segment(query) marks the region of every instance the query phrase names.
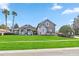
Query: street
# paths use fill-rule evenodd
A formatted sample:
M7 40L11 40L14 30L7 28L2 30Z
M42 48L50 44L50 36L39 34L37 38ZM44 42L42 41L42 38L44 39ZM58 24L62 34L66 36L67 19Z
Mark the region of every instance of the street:
M16 50L4 51L0 51L0 56L79 56L79 47L74 47L76 48L59 48L45 49L40 49L26 50Z

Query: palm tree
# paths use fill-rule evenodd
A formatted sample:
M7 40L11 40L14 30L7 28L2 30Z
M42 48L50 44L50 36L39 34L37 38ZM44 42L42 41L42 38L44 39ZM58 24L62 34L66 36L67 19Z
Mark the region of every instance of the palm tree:
M2 9L2 13L3 13L5 17L5 21L6 29L7 31L7 16L9 15L9 11L6 9Z
M17 17L17 13L14 11L12 11L13 18L12 25L12 33L14 30L14 21L16 15Z

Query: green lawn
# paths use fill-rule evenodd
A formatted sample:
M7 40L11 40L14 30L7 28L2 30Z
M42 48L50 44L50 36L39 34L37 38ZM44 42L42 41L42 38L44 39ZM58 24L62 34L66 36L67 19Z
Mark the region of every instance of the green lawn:
M13 35L10 35L6 36L0 36L0 50L18 50L31 49L37 49L50 48L58 48L71 47L79 47L79 39L72 38L68 38L55 36L27 36Z

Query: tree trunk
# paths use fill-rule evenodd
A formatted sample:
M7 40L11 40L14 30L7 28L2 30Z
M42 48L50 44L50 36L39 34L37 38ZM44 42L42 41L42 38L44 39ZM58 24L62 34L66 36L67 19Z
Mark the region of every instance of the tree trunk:
M7 33L7 15L5 15L5 19L6 31Z
M12 32L14 32L14 20L15 16L13 16L12 27Z

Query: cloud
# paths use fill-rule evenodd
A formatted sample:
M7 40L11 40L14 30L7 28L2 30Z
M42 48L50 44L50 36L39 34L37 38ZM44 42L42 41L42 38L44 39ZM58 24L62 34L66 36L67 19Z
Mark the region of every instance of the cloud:
M63 7L59 5L57 3L53 5L51 9L54 10L59 10L63 8Z
M74 19L70 19L68 24L71 25L73 24Z
M7 3L0 3L0 9L8 9L9 11L9 4Z
M73 22L74 20L75 19L70 19L70 22Z
M64 14L70 14L75 13L79 13L79 6L78 8L68 9L65 10L61 13Z

